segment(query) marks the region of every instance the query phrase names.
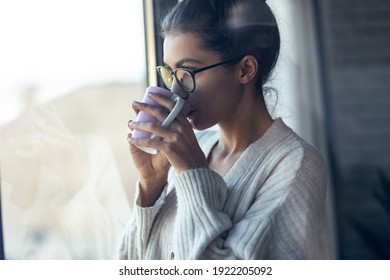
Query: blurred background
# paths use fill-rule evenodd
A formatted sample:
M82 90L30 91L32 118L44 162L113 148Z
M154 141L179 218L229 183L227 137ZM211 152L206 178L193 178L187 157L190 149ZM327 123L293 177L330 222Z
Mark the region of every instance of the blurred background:
M115 259L123 228L131 213L136 172L128 152L127 135L127 121L134 118L130 102L141 98L147 85L159 84L154 67L162 62L162 41L158 34L159 21L178 0L11 0L0 0L0 144L1 192L5 253L6 259ZM319 150L326 159L329 172L327 205L329 231L331 235L333 259L390 259L390 1L383 0L267 0L278 20L282 39L281 57L269 85L276 89L267 99L274 117L280 117L300 135Z

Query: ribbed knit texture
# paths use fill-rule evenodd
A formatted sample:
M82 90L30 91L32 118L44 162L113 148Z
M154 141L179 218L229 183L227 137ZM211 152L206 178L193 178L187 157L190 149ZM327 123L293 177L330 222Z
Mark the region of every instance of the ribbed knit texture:
M177 259L329 259L329 248L325 220L326 171L324 163L318 152L300 138L278 118L262 137L248 147L224 177L207 168L194 169L178 174L171 170L167 186L153 207L142 208L137 204L138 194L132 216L125 231L120 252L120 259L171 259L172 255ZM198 141L207 156L218 139L219 135L217 131L206 131L198 134Z

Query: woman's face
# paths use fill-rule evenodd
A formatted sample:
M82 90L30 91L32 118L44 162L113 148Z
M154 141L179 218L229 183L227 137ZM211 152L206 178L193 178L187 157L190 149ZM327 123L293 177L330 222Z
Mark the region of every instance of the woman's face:
M188 118L194 129L201 130L206 129L218 123L229 121L234 115L240 100L240 87L238 70L237 65L232 66L228 65L222 65L217 67L206 70L195 75L196 87L187 100L192 110ZM206 50L201 47L199 38L192 34L188 33L173 33L166 37L164 43L164 63L169 66L172 70L181 67L189 68L194 70L217 63L221 62L222 58L215 52ZM177 91L182 90L175 80L173 86L173 91Z

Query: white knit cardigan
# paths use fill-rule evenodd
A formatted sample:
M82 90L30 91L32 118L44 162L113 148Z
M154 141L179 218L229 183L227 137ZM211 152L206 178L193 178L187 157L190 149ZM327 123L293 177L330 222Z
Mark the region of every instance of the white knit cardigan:
M168 183L157 202L151 207L143 208L138 205L138 186L132 217L125 230L120 251L120 259L292 259L329 259L329 246L325 220L326 172L324 162L318 152L293 132L281 119L277 119L262 137L248 147L224 177L207 168L194 169L178 174L171 170ZM206 156L218 140L220 134L216 131L206 131L198 134L198 140Z

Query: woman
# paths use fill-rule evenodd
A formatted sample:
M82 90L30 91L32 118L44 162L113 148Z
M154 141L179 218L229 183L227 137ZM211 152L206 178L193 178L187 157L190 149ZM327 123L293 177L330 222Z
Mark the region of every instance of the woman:
M245 0L185 0L178 3L166 17L162 25L164 40L164 66L159 68L159 72L168 88L187 100L192 110L187 118L180 116L167 129L150 123L129 122L130 129L144 130L160 136L160 140L133 139L129 133L130 152L140 175L137 185L136 200L132 217L126 229L120 253L122 259L321 259L329 256L325 222L326 171L321 156L298 136L279 119L273 120L268 112L263 95L263 85L268 79L277 60L280 44L279 32L274 16L265 1ZM143 103L133 102L135 112L144 111L163 121L174 104L162 96L151 94L150 98L164 106L164 110ZM160 152L156 155L149 155L137 149L136 145L154 148ZM203 131L217 124L220 131ZM195 136L193 129L202 131Z

